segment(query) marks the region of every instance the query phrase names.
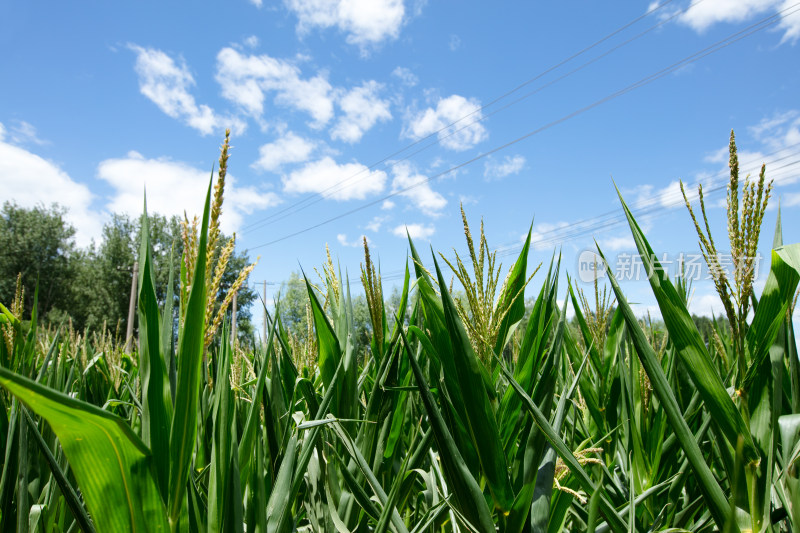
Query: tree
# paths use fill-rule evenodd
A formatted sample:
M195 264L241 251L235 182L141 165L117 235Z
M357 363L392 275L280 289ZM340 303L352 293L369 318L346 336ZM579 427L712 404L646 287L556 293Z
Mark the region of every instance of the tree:
M305 282L297 272L292 272L289 279L281 284L279 304L280 318L284 327L299 340L303 343L307 342L309 329L307 315L308 295ZM369 350L372 333L372 327L367 300L363 293L355 296L351 296L354 334L354 351L362 360L365 350ZM399 292L396 298L395 308L399 303ZM319 295L321 304L324 298Z
M289 279L283 282L281 285L278 298L279 302L279 310L281 322L286 329L303 341L307 340L308 325L307 314L308 296L305 282L297 272L292 272Z
M30 316L37 280L39 285L38 304L39 314L53 324L70 319L75 329L96 331L104 328L122 337L126 330L133 266L138 257L141 238L141 220L124 214L113 214L103 228L100 242L80 250L74 242L75 229L65 219L66 209L55 204L48 208L40 206L28 210L7 201L0 212L0 302L9 306L14 297L17 275L21 274L25 295L24 316ZM149 221L157 296L162 305L168 297L173 298L177 318L178 288L182 249L180 218L149 214ZM241 341L248 342L254 332L249 307L256 298L256 292L245 285L239 290L237 324ZM217 301L224 299L239 273L250 262L246 251L232 255L222 279ZM174 270L175 282L172 294L167 294L170 267Z
M715 329L715 320L706 316L700 316L692 314L692 319L701 336L706 344L707 344L713 340ZM725 323L717 318L717 325L724 329L725 329Z
M97 265L96 271L103 289L98 292L97 298L101 299L106 313L98 323L98 317L93 317L92 327L100 326L104 321L110 329L124 332L126 327L133 262L138 259L141 236L141 222L139 218L133 219L123 214L114 214L103 230L103 237L95 258ZM152 245L156 295L162 306L169 296L173 299L174 318L178 317L180 271L183 246L181 235L180 218L176 216L169 218L156 214L148 214L150 240ZM244 284L238 292L237 301L238 308L237 327L241 341L248 342L253 332L249 307L256 298L256 292ZM221 302L227 295L238 275L250 262L247 251L232 255L222 278L216 302ZM173 294L167 294L170 269L174 272ZM220 239L228 240L223 234Z
M78 284L75 290L81 293L80 303L71 315L77 327L95 329L104 327L123 336L127 325L130 290L134 263L138 258L141 235L141 224L138 218L134 219L124 214L113 214L103 228L101 241L98 247L85 252L85 259L78 271L88 284ZM166 301L170 266L175 270L175 280L179 277L181 246L178 217L169 218L154 214L149 216L157 297L162 304ZM177 303L177 291L173 290L172 299Z
M71 289L75 275L71 260L76 251L74 227L65 220L66 209L55 204L49 208L39 206L29 209L23 208L12 202L5 202L0 213L0 302L9 303L13 299L17 276L21 275L25 296L24 312L28 317L32 309L34 294L38 282L38 308L41 316L56 308L69 312Z

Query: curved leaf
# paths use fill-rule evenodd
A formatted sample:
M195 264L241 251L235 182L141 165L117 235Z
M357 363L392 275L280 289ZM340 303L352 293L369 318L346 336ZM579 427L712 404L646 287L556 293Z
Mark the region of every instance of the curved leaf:
M157 489L153 473L153 458L149 450L122 419L97 407L48 388L0 367L0 384L36 413L47 421L57 436L77 481L98 531L103 532L129 531L142 533L168 530L164 505Z

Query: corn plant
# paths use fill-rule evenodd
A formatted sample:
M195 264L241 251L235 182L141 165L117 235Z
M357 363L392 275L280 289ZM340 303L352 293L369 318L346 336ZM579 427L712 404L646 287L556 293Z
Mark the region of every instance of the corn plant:
M19 304L0 307L0 461L0 529L4 531L341 532L464 532L797 531L800 524L800 372L790 316L800 276L800 245L784 245L780 221L776 230L769 277L759 297L745 277L726 286L735 312L706 345L687 311L691 292L684 279L670 280L624 201L619 197L667 330L660 337L633 312L610 268L606 290L596 285L594 306L570 278L559 280L560 256L554 256L545 272L527 268L531 234L502 285L482 227L477 253L464 215L472 273L458 256L448 263L470 296L459 307L435 253L426 261L410 239L401 302L393 316L384 303L381 277L366 244L361 274L372 326L370 347L364 355L356 353L350 283L327 254L318 285L306 279L310 331L302 344L282 323L279 303L269 314L267 338L248 353L235 347L225 315L209 315L209 309L220 309L213 278L226 249L216 244L224 171L214 190L210 179L203 217L188 225L182 273L179 330L174 333L171 303L156 300L146 209L139 255L139 350L130 356L109 340L65 327L55 331L38 329L36 312L25 322ZM769 189L751 185L738 226L743 257L752 252ZM526 323L523 288L537 285ZM567 306L572 305L575 328L568 327ZM227 137L219 169L227 169ZM732 177L729 202L739 195ZM747 300L751 315L736 306Z

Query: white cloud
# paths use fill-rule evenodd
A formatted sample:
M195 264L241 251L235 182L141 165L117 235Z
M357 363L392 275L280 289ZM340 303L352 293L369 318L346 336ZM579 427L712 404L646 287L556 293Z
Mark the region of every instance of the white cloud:
M370 221L364 228L368 230L374 232L378 232L383 223L387 221L390 218L387 216L374 216Z
M263 0L249 0L250 2L251 3L258 8L261 8L263 4Z
M184 163L163 158L148 159L135 152L130 152L126 157L101 161L98 167L98 177L108 183L112 189L108 206L109 211L138 215L142 210L145 187L147 194L148 211L168 216L176 215L183 216L184 210L190 218L195 214L201 215L210 176L208 170L196 168ZM264 209L279 204L279 199L274 192L260 190L254 187L239 187L234 176L229 173L226 179L223 212L221 219L221 230L229 235L241 227L244 216L258 209Z
M698 32L703 32L713 25L719 23L740 23L767 13L779 13L795 6L794 0L705 0L701 2L695 2L679 17L680 21ZM796 42L800 35L800 13L794 12L783 17L777 25L784 31L782 42Z
M359 247L363 246L363 240L366 236L363 235L351 241L347 240L347 235L342 233L343 234L337 234L337 240L340 245L347 247ZM372 242L367 238L368 245L372 245Z
M302 35L314 27L325 29L335 27L347 34L346 42L359 46L364 54L369 46L373 46L387 39L397 38L405 16L405 8L403 0L284 0L285 5L298 17L297 31Z
M780 196L779 199L781 207L794 207L800 205L800 193L790 193ZM769 205L774 208L775 203Z
M526 159L523 155L515 155L513 156L507 156L501 161L497 161L490 156L486 161L484 167L484 177L490 180L495 179L501 179L512 174L518 174L525 165Z
M725 315L724 307L717 292L709 292L699 295L696 293L692 294L689 304L688 309L690 313L700 316L713 316L720 317Z
M415 224L406 224L395 227L391 232L395 235L402 238L407 238L407 233L413 239L418 239L427 240L435 233L435 229L433 225L426 225L414 223Z
M615 236L597 241L600 247L604 252L610 251L631 250L636 250L635 242L631 236Z
M383 86L375 81L368 81L344 94L338 99L338 105L345 113L337 122L331 132L331 137L350 143L358 142L367 130L373 127L377 122L390 120L392 116L389 109L389 101L379 98L378 94Z
M137 54L135 69L139 78L140 92L154 103L168 116L181 120L204 135L229 127L239 132L243 131L247 125L235 118L218 116L208 105L198 105L188 89L196 84L187 66L182 61L178 64L164 52L153 48L144 48L130 43L129 48Z
M0 203L12 201L25 208L30 208L40 205L48 206L54 202L70 209L64 218L76 228L76 243L80 246L88 245L92 239L99 239L104 215L91 208L93 196L88 187L75 181L55 164L31 152L3 141L4 137L2 124L0 124Z
M795 9L792 13L786 16L779 22L778 26L785 30L782 40L782 42L789 42L795 44L800 37L800 13ZM784 0L782 4L779 7L779 12L793 7L796 3L791 0Z
M256 35L252 35L248 37L243 41L245 45L251 48L255 48L259 45L260 41L258 37Z
M395 207L395 203L388 199L383 201L381 205L381 209L386 210L390 210L394 208Z
M705 0L689 7L680 17L681 22L700 32L704 31L714 24L721 22L735 23L744 21L754 16L765 12L775 7L779 3L774 0L739 0L735 1L725 0Z
M709 153L703 160L710 163L721 163L728 160L729 150L727 146L718 149Z
M264 112L264 102L268 92L275 92L274 103L308 113L313 120L311 126L317 128L324 126L333 116L332 88L325 75L321 74L302 80L300 69L294 64L265 55L245 55L230 47L225 47L218 53L216 79L221 86L223 97L241 106L244 111L255 118L260 118Z
M776 188L797 182L800 178L796 171L796 165L800 162L800 158L793 146L800 142L800 110L788 110L763 119L757 125L747 128L751 135L765 150L738 150L739 170L740 182L744 182L745 178L755 179L759 174L762 164L766 162L766 180L773 180ZM703 161L720 166L715 172L699 172L693 180L684 180L684 186L687 197L698 215L699 205L698 184L702 184L705 196L715 189L720 193L714 198L705 197L706 208L726 208L726 197L723 191L729 181L729 169L728 165L729 149L727 144L707 154ZM630 206L635 209L647 207L658 207L667 209L684 208L685 202L681 193L679 180L673 180L667 186L639 185L631 191L636 201ZM783 196L783 205L794 205L795 199L793 194ZM771 202L767 209L774 209L778 202ZM773 197L778 194L773 192Z
M488 135L486 128L479 122L483 117L480 107L480 102L475 99L468 99L459 95L452 95L438 101L435 109L429 108L410 117L404 129L404 136L412 139L418 140L436 133L441 144L445 148L460 151L466 150L487 139Z
M800 111L796 110L791 110L777 113L771 117L762 119L757 125L749 128L754 137L772 149L775 150L783 148L788 145L800 142Z
M271 172L278 171L283 164L300 163L307 161L315 147L314 142L299 136L292 132L289 132L274 142L262 145L259 149L259 159L251 165L255 168Z
M413 87L417 85L419 81L417 76L409 69L405 67L397 66L392 72L392 76L398 78L402 83L408 87Z
M455 34L451 34L449 38L448 45L448 46L451 51L455 51L459 49L461 45L461 40L459 36Z
M665 187L657 191L654 200L660 206L666 208L684 207L685 203L680 187L680 182L676 180L671 182ZM684 191L690 202L694 203L699 200L698 191L698 187L694 184L685 183L684 186ZM707 191L708 181L704 185Z
M325 197L340 201L351 200L360 200L382 191L385 185L387 177L385 172L377 170L372 170L360 163L349 163L339 164L329 157L324 158L306 165L302 168L283 177L284 191L288 193L322 193Z
M427 177L416 172L412 165L406 161L394 165L392 170L393 174L392 188L392 192L404 191L399 193L402 196L409 198L414 205L424 213L430 216L438 216L441 210L447 205L447 201L442 195L431 188Z
M33 125L25 121L19 120L15 120L13 125L9 128L9 141L13 144L19 145L31 143L39 145L44 145L49 144L49 142L38 137L36 129ZM2 140L2 134L0 134L0 140Z
M0 142L4 141L5 137L5 129L2 123L0 123Z
M558 230L569 225L567 222L558 222L556 223L541 223L535 224L531 236L531 246L535 249L550 249L561 240L560 239L556 239ZM524 241L527 237L527 233L520 238Z
M788 110L763 119L756 125L747 129L762 146L764 150L737 150L740 169L740 181L748 175L753 179L758 176L762 164L766 164L766 180L774 180L775 188L795 183L800 179L795 168L800 161L800 156L796 151L796 144L800 143L800 110ZM705 189L712 181L717 184L726 184L728 180L728 147L724 146L715 151L712 156L706 158L707 161L723 165L717 173L708 177L703 184ZM716 205L725 206L725 201L723 197Z

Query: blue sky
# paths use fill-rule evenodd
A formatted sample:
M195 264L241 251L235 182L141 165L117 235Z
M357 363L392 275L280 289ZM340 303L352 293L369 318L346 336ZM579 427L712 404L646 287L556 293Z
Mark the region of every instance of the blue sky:
M678 192L678 180L712 189L726 182L728 135L735 128L743 170L755 173L763 161L776 184L762 239L760 279L765 281L777 202L781 198L785 242L795 242L800 202L800 6L793 0L626 2L503 2L399 0L335 0L235 1L224 4L118 3L28 3L0 0L4 23L0 38L0 200L27 206L57 202L68 207L79 245L97 238L110 212L138 213L146 184L150 209L166 214L197 213L226 126L234 130L223 230L237 233L238 248L261 257L251 281L281 282L301 266L308 271L325 261L325 243L355 283L363 255L359 240L366 235L391 287L407 256L406 227L424 251L430 245L450 256L465 249L458 204L462 203L476 234L482 216L490 246L499 248L501 260L510 267L532 220L536 244L529 261L549 261L554 249L562 250L565 270L576 273L580 253L597 240L607 255L623 263L635 249L626 226L620 223L614 181L630 204L645 210L639 218L655 250L670 260L699 253L693 228ZM724 187L708 194L707 203L718 243L725 243ZM691 310L704 314L718 308L710 283L700 275ZM642 311L654 306L645 280L623 284Z

